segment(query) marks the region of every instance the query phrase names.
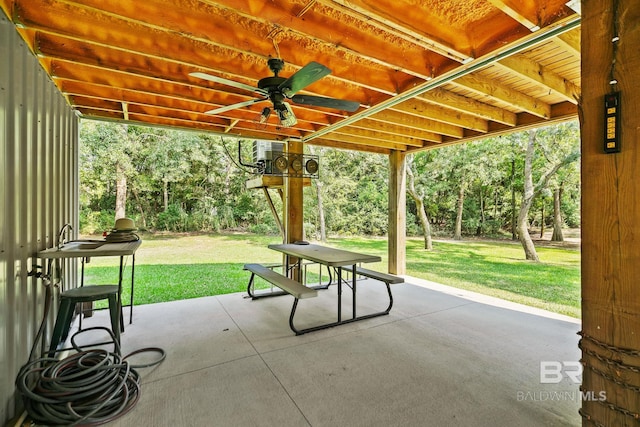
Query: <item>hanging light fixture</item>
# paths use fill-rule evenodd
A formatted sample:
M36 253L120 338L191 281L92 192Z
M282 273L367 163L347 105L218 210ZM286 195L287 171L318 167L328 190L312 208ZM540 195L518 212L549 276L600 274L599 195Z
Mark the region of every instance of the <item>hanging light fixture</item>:
M262 111L259 118L259 123L263 124L267 122L271 113L271 109L267 107L265 107Z
M289 104L285 102L283 102L274 105L277 114L280 122L281 126L285 127L289 127L293 126L297 124L297 120Z

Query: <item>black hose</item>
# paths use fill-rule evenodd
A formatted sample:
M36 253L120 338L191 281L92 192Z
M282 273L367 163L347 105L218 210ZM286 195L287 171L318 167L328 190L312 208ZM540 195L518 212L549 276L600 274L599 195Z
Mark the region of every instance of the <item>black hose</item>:
M137 350L123 358L120 354L120 350L112 331L107 328L97 327L80 331L72 336L71 341L77 353L60 360L47 357L31 361L22 367L16 379L16 386L23 399L28 415L37 423L48 425L74 425L93 426L110 422L128 413L136 404L140 395L140 375L126 359L134 355L148 351L160 353L159 359L153 362L135 367L146 367L156 365L164 360L165 352L159 348L149 348ZM96 329L103 329L109 332L115 347L115 352L109 352L103 349L84 350L75 344L75 335Z

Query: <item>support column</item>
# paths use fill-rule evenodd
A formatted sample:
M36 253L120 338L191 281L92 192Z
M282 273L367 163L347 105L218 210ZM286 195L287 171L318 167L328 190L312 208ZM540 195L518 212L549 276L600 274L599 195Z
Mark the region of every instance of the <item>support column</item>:
M286 220L285 229L285 243L293 243L297 241L303 240L303 177L286 177L286 191L285 216ZM288 158L292 159L295 154L303 155L303 143L298 141L288 141ZM292 271L292 278L297 281L300 273L297 269ZM298 259L290 258L290 264L296 263Z
M286 228L286 243L293 243L297 241L303 240L303 178L299 177L288 177L286 210L287 219ZM295 154L303 155L303 143L298 141L290 141L288 144L288 157L291 159Z
M637 85L640 80L640 33L638 25L640 13L636 0L591 0L582 2L582 96L581 105L582 171L582 249L581 253L582 287L582 358L584 366L582 386L583 398L581 412L584 426L601 425L611 426L636 425L640 407L640 375L637 371L640 361L640 246L636 239L640 237L640 187L638 183L640 162L640 91ZM604 96L612 91L610 83L612 76L619 82L612 88L620 91L621 153L604 154L605 117ZM618 43L611 42L616 28L619 32Z
M388 209L389 213L388 228L388 267L389 273L393 274L402 275L406 273L406 155L400 151L393 151L389 157L390 170L389 189L389 204Z

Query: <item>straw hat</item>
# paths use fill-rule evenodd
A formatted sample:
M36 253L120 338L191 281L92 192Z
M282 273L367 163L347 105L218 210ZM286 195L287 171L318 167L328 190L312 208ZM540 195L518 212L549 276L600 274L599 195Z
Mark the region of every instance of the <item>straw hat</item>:
M116 220L114 230L117 231L131 231L136 230L135 224L133 220L129 218L120 218Z

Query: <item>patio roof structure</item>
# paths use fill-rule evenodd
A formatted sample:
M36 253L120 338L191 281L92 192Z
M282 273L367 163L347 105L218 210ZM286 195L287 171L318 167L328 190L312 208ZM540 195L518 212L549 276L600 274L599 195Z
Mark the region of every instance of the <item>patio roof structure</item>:
M517 1L509 0L390 1L294 0L267 2L260 0L164 0L107 2L100 0L0 0L0 4L71 106L84 117L203 130L228 135L273 140L295 140L324 146L388 154L392 151L410 152L479 138L576 117L580 88L580 16L576 12L578 1L556 0ZM260 79L274 75L267 64L270 57L284 60L281 77L290 77L311 62L321 63L332 71L299 91L299 96L288 101L298 122L284 127L274 112L261 124L261 112L272 103L262 100L265 94L254 91ZM348 100L357 103L355 112L296 103L306 95ZM238 103L250 103L239 108L205 114ZM205 72L213 81L190 75Z

